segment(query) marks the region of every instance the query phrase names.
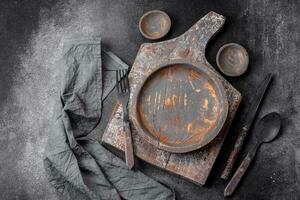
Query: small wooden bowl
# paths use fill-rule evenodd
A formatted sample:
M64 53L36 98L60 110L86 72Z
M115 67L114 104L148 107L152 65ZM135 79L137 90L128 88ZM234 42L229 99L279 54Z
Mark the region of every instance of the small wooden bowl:
M227 44L226 44L220 48L217 54L216 61L219 68L225 75L234 77L235 76L239 76L246 72L249 62L249 57L247 52L245 48L238 44L234 43L229 43Z
M165 12L158 10L153 10L146 13L140 18L139 25L139 29L141 33L145 38L152 39L152 40L159 39L163 37L169 32L171 25L171 21L169 17Z

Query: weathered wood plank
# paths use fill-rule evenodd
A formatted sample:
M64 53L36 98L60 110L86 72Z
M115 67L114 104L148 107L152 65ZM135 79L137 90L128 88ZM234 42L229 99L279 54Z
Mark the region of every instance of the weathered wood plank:
M223 26L225 19L224 17L213 12L211 12L200 20L184 34L177 38L159 43L143 44L140 49L137 56L130 73L130 77L131 91L135 91L143 79L151 74L154 66L168 64L170 60L183 59L187 60L196 65L203 65L211 73L219 79L225 90L228 101L228 114L224 125L222 129L215 139L201 149L186 153L172 153L158 149L143 138L137 132L133 123L132 131L134 143L134 150L137 157L151 164L183 177L191 181L201 185L205 184L207 178L219 153L230 125L240 103L241 99L240 93L221 76L214 69L205 58L205 51L206 45L210 38ZM102 141L120 150L124 151L124 134L122 131L122 110L120 104L117 104L111 119L103 136ZM133 113L132 101L133 95L129 103L130 112Z

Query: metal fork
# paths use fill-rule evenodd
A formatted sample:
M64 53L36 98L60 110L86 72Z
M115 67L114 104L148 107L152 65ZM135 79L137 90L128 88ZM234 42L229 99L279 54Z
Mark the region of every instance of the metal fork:
M129 85L128 74L128 70L126 69L120 69L116 71L117 88L119 100L121 101L123 109L123 129L125 133L125 156L126 164L130 170L134 167L134 155L132 142L132 138L130 126L128 109L127 107L129 99L130 90Z

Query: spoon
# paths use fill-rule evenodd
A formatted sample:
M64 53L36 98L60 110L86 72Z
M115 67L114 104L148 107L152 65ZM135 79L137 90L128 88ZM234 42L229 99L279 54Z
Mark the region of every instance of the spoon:
M255 143L251 149L243 160L239 167L229 182L224 191L224 195L225 197L229 196L233 193L249 166L261 144L265 143L269 143L273 141L276 137L277 136L280 129L281 123L281 119L279 114L275 112L273 112L266 115L259 121L257 126L254 130L255 137L256 139Z

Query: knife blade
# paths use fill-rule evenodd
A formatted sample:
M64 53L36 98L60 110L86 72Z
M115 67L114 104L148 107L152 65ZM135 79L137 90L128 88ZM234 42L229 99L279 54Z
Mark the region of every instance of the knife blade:
M254 121L257 111L269 85L273 76L273 74L269 73L261 83L254 96L252 100L252 102L244 117L242 121L242 127L239 133L233 149L231 152L226 164L225 168L222 173L221 178L227 180L229 177L231 173L239 153L244 143L250 129L253 121Z

